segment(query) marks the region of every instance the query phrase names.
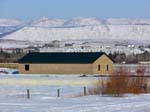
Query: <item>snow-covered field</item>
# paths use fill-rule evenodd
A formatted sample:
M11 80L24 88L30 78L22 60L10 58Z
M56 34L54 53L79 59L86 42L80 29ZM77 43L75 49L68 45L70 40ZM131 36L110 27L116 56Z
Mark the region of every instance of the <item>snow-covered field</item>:
M70 75L71 76L62 75L64 76L54 75L50 76L30 75L13 75L9 74L11 75L1 75L0 78L0 112L102 112L149 112L150 110L150 95L148 94L136 95L127 95L124 97L111 97L98 95L90 96L82 96L83 94L83 88L85 85L88 89L89 88L98 80L98 77L82 77ZM26 90L30 88L30 99L27 99ZM60 96L58 99L57 94L57 89L60 89Z
M45 94L44 96L39 94L35 95L33 95L31 99L26 99L25 97L13 94L14 95L10 95L2 96L1 94L0 101L0 108L1 112L102 112L100 111L107 112L149 112L150 110L150 105L149 107L150 101L150 95L128 96L130 97L118 98L107 97L97 96L91 96L72 98L67 98L59 97L61 98L46 96Z

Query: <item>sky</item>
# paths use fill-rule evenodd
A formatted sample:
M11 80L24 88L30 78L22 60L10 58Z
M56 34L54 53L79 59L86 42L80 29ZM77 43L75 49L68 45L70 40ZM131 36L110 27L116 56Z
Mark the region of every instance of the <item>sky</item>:
M75 17L91 17L110 18L150 18L150 0L0 0L0 18L18 19L27 20L31 20L43 17L43 16L54 19L55 18L69 19Z

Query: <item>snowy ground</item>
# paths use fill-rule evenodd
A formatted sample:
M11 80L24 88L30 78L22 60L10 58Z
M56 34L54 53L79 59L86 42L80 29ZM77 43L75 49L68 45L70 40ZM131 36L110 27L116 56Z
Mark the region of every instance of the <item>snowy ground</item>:
M0 112L102 112L150 112L150 95L146 94L140 95L127 95L124 97L112 97L96 95L94 96L87 96L83 97L83 86L90 87L99 79L96 77L90 77L68 76L60 76L56 75L50 76L39 76L41 75L35 76L31 75L27 76L18 74L19 75L1 75L0 78ZM30 88L30 95L31 93L30 99L27 99L26 90ZM60 96L58 99L57 94L57 89L60 89Z
M107 97L97 96L91 96L72 98L66 98L60 97L62 98L50 97L48 94L43 96L44 95L36 94L38 95L33 95L31 99L27 99L24 97L20 95L18 96L14 94L10 95L4 96L1 95L0 99L0 111L3 112L102 112L100 111L105 112L149 112L150 110L150 105L149 107L150 101L150 95L128 96L130 97L118 98Z

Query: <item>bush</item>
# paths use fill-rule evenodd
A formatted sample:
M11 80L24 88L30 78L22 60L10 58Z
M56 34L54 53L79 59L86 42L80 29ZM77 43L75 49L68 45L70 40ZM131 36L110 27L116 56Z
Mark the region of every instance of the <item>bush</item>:
M146 87L147 83L146 80L144 76L145 72L145 69L141 68L138 68L136 72L136 74L131 74L131 72L126 70L122 68L121 67L119 71L115 71L111 76L110 75L106 81L99 81L95 87L94 89L90 89L89 92L91 94L105 94L115 96L122 96L124 94L128 93L135 94L146 93L147 91L147 85Z

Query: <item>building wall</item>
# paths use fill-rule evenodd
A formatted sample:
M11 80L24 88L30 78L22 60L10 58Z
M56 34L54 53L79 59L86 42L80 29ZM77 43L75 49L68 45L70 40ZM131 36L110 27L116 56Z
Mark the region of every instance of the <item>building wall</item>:
M93 63L93 73L96 74L101 74L102 75L107 74L111 74L113 71L113 62L110 58L105 55L102 56ZM100 70L98 70L98 66L100 65ZM107 64L108 66L108 71L107 68Z
M103 55L92 64L28 64L30 65L30 69L29 71L25 71L25 64L19 64L19 69L21 74L102 74L100 75L107 74L111 74L113 70L113 61L110 59L105 55ZM100 65L100 72L98 69L98 65ZM107 64L108 66L108 72L107 69Z
M28 64L30 65L30 69L29 71L25 71L25 64L19 64L19 69L21 74L92 74L93 70L92 72L92 64Z

